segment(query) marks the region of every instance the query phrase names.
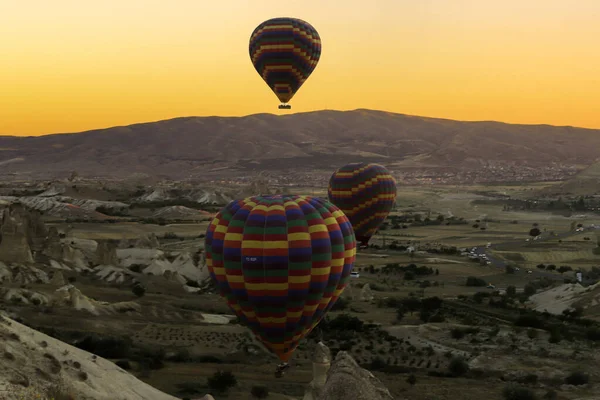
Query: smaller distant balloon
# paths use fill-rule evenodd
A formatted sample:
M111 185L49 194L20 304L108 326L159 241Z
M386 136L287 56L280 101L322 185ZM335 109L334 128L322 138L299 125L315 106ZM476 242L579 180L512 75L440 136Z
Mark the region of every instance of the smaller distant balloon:
M291 107L288 103L312 73L316 67L321 55L321 39L314 27L305 21L295 18L280 17L267 20L257 26L251 35L249 42L249 54L254 67L258 73L271 89L281 102L280 109L290 109Z
M395 180L387 169L379 164L361 163L351 163L342 167L332 174L329 182L328 191L329 200L344 212L353 226L357 241L366 246L369 241L384 221L395 204L397 190Z

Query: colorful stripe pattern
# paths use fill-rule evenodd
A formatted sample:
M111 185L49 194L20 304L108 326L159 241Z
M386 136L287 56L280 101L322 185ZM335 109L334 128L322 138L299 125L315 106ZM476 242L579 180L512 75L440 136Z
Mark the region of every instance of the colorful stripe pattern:
M205 240L206 262L209 272L229 306L242 322L252 330L257 338L261 341L283 361L287 362L300 341L316 326L337 300L348 283L356 252L356 242L351 224L343 212L327 200L315 197L270 195L250 197L240 200L234 200L221 210L208 227Z
M330 178L328 189L329 200L337 206L347 215L353 226L356 238L362 245L366 245L371 237L383 222L393 207L396 199L396 184L394 179L386 168L378 164L356 163L351 163L337 170Z
M249 52L251 60L255 68L283 104L289 102L298 90L314 70L319 60L321 52L321 41L318 33L310 24L299 19L291 18L274 18L260 24L251 35L249 43Z

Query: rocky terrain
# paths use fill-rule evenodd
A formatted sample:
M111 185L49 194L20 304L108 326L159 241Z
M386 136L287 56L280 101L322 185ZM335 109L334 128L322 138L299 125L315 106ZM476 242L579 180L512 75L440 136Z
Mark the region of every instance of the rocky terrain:
M571 272L561 276L559 282L537 287L529 298L509 298L506 290L495 292L483 288L466 295L465 274L493 274L492 281L508 274L446 255L433 257L425 251L414 252L415 260L441 270L440 276L430 271L411 280L396 274L399 259L414 261L402 251L370 249L360 253L361 279L352 281L343 294L339 307L331 311L321 330L301 344L293 359L293 372L284 381L272 378L273 359L236 319L211 286L203 260L201 230L207 221L169 225L134 223L127 220L117 223L66 223L19 200L24 196L16 196L0 210L0 308L13 320L0 325L0 334L7 338L21 337L21 341L11 340L0 366L5 381L0 381L0 390L16 384L22 391L69 390L75 396L106 396L114 387L102 387L96 376L126 374L130 392L124 391L124 398L139 398L136 378L178 398L197 398L209 393L217 400L224 398L250 399L250 391L258 380L268 386L273 400L305 400L346 399L351 394L360 400L468 400L485 396L491 400L500 400L506 386L514 385L541 397L555 390L561 400L595 400L600 374L592 366L600 364L594 318L598 318L598 286L563 282ZM124 351L102 357L104 349L92 346L102 371L78 358L95 356L84 352L70 359L62 353L100 340L123 345ZM227 398L203 383L221 369L233 370L240 380ZM190 207L165 206L151 196L146 215L155 216L158 210L176 220L183 214L209 215ZM160 193L167 199L176 197L170 189L141 188L132 200L103 197L102 203L141 204L145 194ZM72 193L56 184L31 197L50 198ZM150 233L161 227L166 234L142 233L114 238L133 226L149 228ZM52 361L43 365L45 351L55 357L62 366L60 372L52 372ZM577 321L567 315L578 308L588 320ZM567 383L583 369L586 383ZM169 232L177 227L183 229L194 226L185 237ZM29 387L17 378L20 370L29 380ZM32 362L21 362L19 371L13 362L24 357ZM157 366L149 367L148 357L156 357ZM175 194L193 193L188 189L175 189ZM77 180L80 191L92 191ZM128 365L127 373L112 364ZM41 332L53 337L58 343L49 341ZM528 278L513 276L513 283ZM527 316L522 324L517 324L521 315Z
M21 399L53 399L102 400L176 400L177 398L161 392L136 378L128 372L107 360L57 340L49 336L31 329L0 313L0 354L0 400ZM317 349L313 358L314 370L313 380L307 389L303 400L346 400L351 393L354 400L386 400L394 399L380 381L367 371L359 367L353 359L345 352L340 352L331 366L331 357L324 357L323 353L329 350L323 345ZM197 400L210 400L216 398L209 394Z
M89 176L107 175L123 177L133 172L163 175L178 179L201 176L237 174L261 170L309 171L322 170L330 172L344 163L363 159L412 168L443 167L447 169L466 168L473 171L485 166L496 166L496 174L503 168L514 165L541 167L549 167L555 164L588 165L597 160L600 137L598 130L540 125L514 125L495 122L466 122L411 116L370 110L338 111L328 110L280 116L260 114L243 117L190 117L97 130L74 134L59 134L40 137L0 137L0 146L3 150L2 173L33 177L67 174L74 170Z

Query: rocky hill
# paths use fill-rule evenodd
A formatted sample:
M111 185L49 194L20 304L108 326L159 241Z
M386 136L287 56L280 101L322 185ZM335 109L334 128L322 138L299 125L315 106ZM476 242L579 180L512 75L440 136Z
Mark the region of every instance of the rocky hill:
M55 399L71 397L80 400L113 400L117 398L129 400L146 400L150 399L161 400L176 400L177 398L163 393L139 380L113 363L36 331L6 317L0 315L0 350L4 356L0 359L0 398L15 399L23 399L48 398Z
M419 117L368 110L320 111L281 116L260 114L243 117L189 117L96 130L75 134L58 134L39 137L0 137L0 146L3 150L1 162L15 160L2 166L3 173L38 175L67 174L74 170L84 174L126 176L134 173L162 174L177 178L227 172L258 170L331 170L342 163L364 159L392 164L409 160L411 167L431 166L476 168L491 163L545 166L555 163L589 165L597 159L600 146L600 130L542 125L516 125L493 122L467 122Z
M107 360L43 334L0 314L0 353L0 399L59 399L74 398L80 400L177 400L177 398L164 393L139 380L126 371ZM313 360L314 368L314 379L308 387L304 399L315 400L345 400L349 398L356 400L393 400L392 396L379 380L368 371L363 369L345 352L339 352L330 369L331 360L318 354ZM214 397L207 395L201 399L210 400Z

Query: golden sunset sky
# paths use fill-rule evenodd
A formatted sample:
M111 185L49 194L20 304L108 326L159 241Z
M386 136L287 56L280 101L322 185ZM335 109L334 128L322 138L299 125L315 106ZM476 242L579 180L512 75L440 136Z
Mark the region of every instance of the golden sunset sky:
M0 134L29 135L77 131L187 116L239 116L257 113L285 113L277 109L279 102L254 69L248 55L248 38L258 24L271 17L288 16L304 19L316 28L322 38L323 54L315 71L291 102L293 113L325 109L345 110L367 108L416 115L466 120L496 120L513 123L541 123L600 128L600 0L210 0L0 0Z

